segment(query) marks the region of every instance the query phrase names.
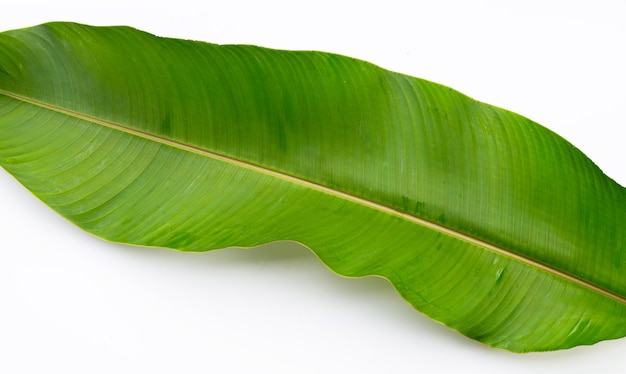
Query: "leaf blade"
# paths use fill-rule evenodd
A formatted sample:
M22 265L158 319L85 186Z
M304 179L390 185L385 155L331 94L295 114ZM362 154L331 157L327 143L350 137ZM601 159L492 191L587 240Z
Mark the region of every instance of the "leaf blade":
M624 189L605 177L579 152L556 135L510 112L480 104L445 87L382 70L366 63L333 55L264 50L256 47L219 47L194 42L163 40L130 29L95 29L75 25L49 25L42 34L67 34L50 44L61 43L73 58L77 47L66 43L85 43L85 34L93 34L98 45L107 41L110 48L92 53L87 47L79 58L59 65L65 68L75 66L92 79L69 83L63 95L58 85L51 92L39 92L43 86L30 88L39 97L28 100L39 102L42 98L61 99L66 114L97 134L87 138L91 141L102 136L102 124L125 123L123 129L137 131L134 135L109 135L108 150L121 138L133 145L109 156L106 151L98 151L98 163L107 158L109 165L102 169L121 174L141 159L150 161L127 177L130 185L143 181L128 190L118 186L125 196L118 207L104 209L101 206L111 201L102 196L86 205L109 215L95 218L85 212L85 203L47 203L89 231L111 240L174 248L216 248L230 245L247 246L283 239L298 241L310 246L321 259L338 273L352 276L379 274L393 281L394 285L417 308L467 335L514 350L529 350L521 343L525 336L536 336L540 342L533 349L555 349L552 340L560 337L563 348L571 332L576 340L585 334L578 327L585 324L569 309L572 305L562 305L563 314L571 317L566 327L558 325L552 333L517 331L518 337L502 341L484 325L484 309L492 311L488 315L500 318L495 326L503 326L509 323L502 318L529 307L520 305L540 305L553 298L560 285L572 294L564 299L588 299L579 308L593 304L603 305L600 319L613 322L606 325L623 326L623 305L615 300L598 302L598 287L594 291L578 289L574 279L563 274L581 274L587 285L598 285L622 300L624 280L612 272L607 275L588 269L599 265L593 254L578 251L575 256L581 263L572 267L544 247L553 241L560 245L569 244L549 231L565 230L553 217L539 217L547 220L542 234L534 233L537 241L524 249L509 244L524 242L509 232L516 222L497 225L512 211L522 215L522 231L531 225L523 205L528 203L528 198L516 201L515 197L533 189L527 183L518 189L510 170L500 171L498 136L508 138L507 144L529 137L530 150L510 146L511 158L521 157L519 164L531 171L522 176L533 178L533 184L544 178L558 180L549 174L559 173L575 181L581 167L587 179L579 183L600 184L596 190L610 192L608 197L595 191L606 210L619 225L624 209L609 209L610 202L624 201ZM129 45L139 41L151 50L145 54L156 61L170 61L155 51L180 55L184 52L201 61L200 50L209 56L231 53L225 61L236 61L243 72L233 68L229 79L238 85L213 85L222 96L234 95L238 100L220 98L205 102L211 98L205 87L188 82L179 87L192 87L193 93L178 99L173 110L164 100L169 96L150 95L147 98L136 94L154 88L157 92L166 92L150 79L154 75L167 76L171 65L156 75L160 64L146 61L143 65L131 61L121 68L101 73L103 62L112 58L98 54L124 55L111 53L118 46L120 34L132 41ZM491 310L490 294L504 294L515 286L508 274L517 274L530 298L518 295L518 303L505 304L513 309L507 312ZM286 74L292 80L302 75L300 83L287 85L288 88L316 87L318 81L325 86L309 96L290 97L276 87L288 83L270 68L273 65L288 66ZM534 211L544 212L551 210L542 206L565 189L553 189L552 194L535 194ZM204 116L216 116L202 126L187 127L178 118L185 112L190 118L201 119ZM509 184L507 193L495 200L505 206L502 214L493 205L493 191L503 182ZM224 161L236 159L240 168L244 164L272 172L259 175L232 169L233 164ZM449 282L440 273L435 272L437 259L448 258L444 262L454 275ZM180 165L195 165L191 170L220 171L196 176L181 174ZM214 127L212 137L223 130L226 145L220 145L201 131ZM126 81L148 65L148 73L140 74L143 90ZM222 199L229 186L246 186L243 193L237 188L237 199ZM200 198L207 190L190 189L189 186L208 186L216 181L231 181L211 187L210 198ZM601 259L606 270L620 253L620 246ZM184 144L187 148L203 148L202 155L181 155L185 150L169 146ZM95 85L106 92L85 100L80 96ZM624 334L621 328L606 332L600 323L594 330L615 338ZM37 194L37 188L32 186L44 185L38 195L52 189L45 181L25 182ZM608 239L619 244L621 225L608 232ZM315 80L293 69L322 70ZM541 318L524 313L527 326L539 325ZM471 226L459 210L479 213ZM549 264L541 270L529 269L526 258L532 258L534 263ZM485 253L486 241L494 248L507 248L506 253ZM546 285L548 294L536 295L532 285ZM224 158L207 165L206 155L210 152ZM158 175L167 175L172 186L159 186ZM452 238L430 229L445 227L452 230ZM444 247L458 255L447 258L435 249ZM458 283L472 277L472 269L483 275L465 285ZM566 196L589 197L579 191L565 190ZM348 117L359 126L337 126ZM331 72L344 71L346 80L333 78ZM416 221L433 223L430 228L416 228ZM183 70L198 68L180 64L181 76L190 79ZM202 111L222 107L220 116ZM604 230L587 241L598 244ZM512 260L508 252L528 251ZM335 227L330 238L317 234ZM252 108L242 115L234 105ZM148 147L153 157L138 158ZM306 144L322 144L324 153ZM571 229L565 231L578 240L581 236ZM127 136L142 136L141 145ZM365 99L347 94L366 92ZM89 100L95 100L100 106L90 109ZM567 160L565 173L556 168ZM330 125L314 127L315 119ZM228 129L217 122L238 124ZM429 202L426 208L416 197L422 197ZM427 284L438 292L424 290L422 284ZM379 143L372 130L381 130ZM356 130L365 132L361 137L351 135ZM208 214L199 208L205 204L210 207ZM288 126L291 122L282 117L290 117L298 126ZM379 228L376 233L366 232L368 227ZM303 232L302 222L314 233ZM507 328L508 333L519 329L519 325ZM129 205L125 214L120 213L121 206ZM133 212L145 212L145 216L134 217ZM459 156L472 155L471 163ZM120 177L100 177L110 182ZM87 200L97 188L81 198ZM65 71L55 74L65 80ZM285 165L293 167L288 173L283 170ZM562 217L572 212L572 209L561 212ZM430 270L428 277L416 275ZM473 290L473 298L462 294ZM505 278L506 288L497 285ZM89 148L89 141L77 148ZM342 222L347 216L356 222ZM474 319L474 325L460 322ZM446 210L432 209L445 204ZM88 65L89 58L100 63ZM398 102L410 103L399 106L390 104ZM188 194L173 193L174 190L186 191ZM547 159L548 166L536 161ZM401 90L388 90L396 84ZM474 176L497 175L483 179ZM139 191L150 191L146 198ZM481 119L489 118L490 127ZM130 73L121 73L131 65ZM171 108L169 116L162 109ZM161 141L155 144L154 133ZM7 156L2 155L5 169ZM120 161L125 167L113 166ZM442 299L446 303L438 304L435 300ZM56 119L61 124L69 119ZM321 77L330 73L332 79ZM55 104L49 104L52 108L61 108ZM106 181L92 183L101 186ZM402 249L389 252L395 246Z

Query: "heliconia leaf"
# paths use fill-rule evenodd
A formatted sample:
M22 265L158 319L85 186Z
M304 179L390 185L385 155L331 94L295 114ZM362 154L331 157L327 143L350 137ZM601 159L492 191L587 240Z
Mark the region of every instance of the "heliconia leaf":
M0 34L0 164L44 203L84 230L111 241L192 251L204 251L231 246L250 247L282 239L306 244L333 271L351 278L375 274L389 279L401 295L418 310L471 338L496 347L518 352L561 349L626 336L626 190L608 177L571 144L549 130L517 114L476 101L448 87L383 69L366 62L329 53L283 51L243 45L219 45L158 37L127 27L96 27L67 23L53 23Z

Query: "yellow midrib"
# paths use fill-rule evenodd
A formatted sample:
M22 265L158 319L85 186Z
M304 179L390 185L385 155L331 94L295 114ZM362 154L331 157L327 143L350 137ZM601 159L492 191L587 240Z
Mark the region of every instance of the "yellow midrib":
M274 177L365 206L384 213L395 216L416 224L494 252L551 274L598 293L626 305L626 297L605 289L587 281L535 260L452 229L369 200L337 190L300 178L251 163L168 139L151 134L77 112L2 90L0 90L0 94L27 103L79 119L87 121L162 144L224 162L256 172Z

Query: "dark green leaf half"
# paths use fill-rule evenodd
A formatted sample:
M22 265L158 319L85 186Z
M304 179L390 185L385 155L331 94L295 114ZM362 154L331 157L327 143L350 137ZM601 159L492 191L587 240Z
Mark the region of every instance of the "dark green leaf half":
M470 337L490 345L516 351L559 349L626 336L626 190L602 173L588 158L558 135L517 114L473 100L448 87L382 69L366 62L329 53L272 50L253 46L227 46L161 38L126 27L98 28L75 24L55 23L0 34L0 164L45 203L84 230L111 241L200 252L230 246L254 246L277 240L293 240L310 247L333 271L346 276L378 275L389 279L402 296L420 311Z

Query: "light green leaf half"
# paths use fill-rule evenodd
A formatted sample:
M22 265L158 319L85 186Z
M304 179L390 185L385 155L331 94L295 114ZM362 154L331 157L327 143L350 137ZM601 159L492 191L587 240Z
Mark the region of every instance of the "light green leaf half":
M626 192L572 145L547 129L517 114L478 102L442 85L388 71L356 59L327 53L280 51L251 46L228 46L161 38L126 27L98 28L75 24L54 23L0 34L0 164L41 200L84 230L111 241L192 251L203 251L231 246L254 246L278 240L293 240L308 246L331 269L346 276L378 275L389 279L403 297L418 310L468 336L493 346L519 352L560 349L626 336Z

